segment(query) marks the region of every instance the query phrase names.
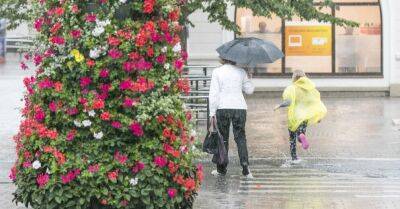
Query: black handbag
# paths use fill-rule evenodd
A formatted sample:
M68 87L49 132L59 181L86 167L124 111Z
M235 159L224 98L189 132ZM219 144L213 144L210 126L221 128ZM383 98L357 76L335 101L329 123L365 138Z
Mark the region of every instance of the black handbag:
M224 140L217 127L215 118L211 118L211 125L213 130L208 130L208 132L203 144L203 151L213 155L212 162L218 165L227 165L228 163L228 155L227 150L225 146Z

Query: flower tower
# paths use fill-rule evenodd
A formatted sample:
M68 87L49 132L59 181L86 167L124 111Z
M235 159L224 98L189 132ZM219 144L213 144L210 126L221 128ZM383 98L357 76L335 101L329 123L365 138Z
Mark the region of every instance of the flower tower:
M186 2L178 0L33 0L32 4L35 19L33 25L38 32L35 48L25 59L32 59L37 67L35 76L23 79L27 90L20 131L14 138L16 142L18 159L10 174L17 187L15 194L15 201L35 208L138 208L191 208L203 175L201 165L194 165L192 147L194 137L191 131L190 114L185 108L179 96L189 91L188 82L180 77L187 54L181 50L179 35L181 27L178 22L180 15L179 7Z

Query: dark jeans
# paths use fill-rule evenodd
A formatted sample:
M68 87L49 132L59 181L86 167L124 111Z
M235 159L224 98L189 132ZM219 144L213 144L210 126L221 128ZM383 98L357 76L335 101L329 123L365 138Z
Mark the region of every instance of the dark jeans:
M229 137L230 125L232 122L233 128L234 139L236 143L238 148L238 152L240 160L240 164L243 166L247 166L249 164L248 159L248 155L247 144L246 140L245 127L247 111L243 109L218 109L216 113L217 123L218 128L224 140L227 151L229 148L229 141L228 143ZM227 165L217 165L218 173L226 173L227 169Z
M299 135L302 134L306 134L307 122L308 121L305 121L299 126L295 132L289 130L290 142L290 149L292 160L297 160L298 158L297 159L296 145L296 141L299 141Z

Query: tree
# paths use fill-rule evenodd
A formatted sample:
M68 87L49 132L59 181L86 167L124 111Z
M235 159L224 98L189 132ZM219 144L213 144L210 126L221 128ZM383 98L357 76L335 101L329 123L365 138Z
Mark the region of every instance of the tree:
M146 0L142 1L106 0L99 0L88 2L84 0L41 0L32 2L30 9L34 27L38 32L35 42L35 48L25 59L32 59L37 68L36 75L23 79L27 90L20 131L15 138L18 158L9 176L17 186L14 201L36 209L53 208L131 208L135 209L150 208L191 208L203 175L201 165L195 165L193 161L193 146L194 136L190 122L191 114L184 106L179 96L189 91L187 80L181 78L184 60L188 57L179 47L179 34L182 28L178 22L181 3L174 0Z

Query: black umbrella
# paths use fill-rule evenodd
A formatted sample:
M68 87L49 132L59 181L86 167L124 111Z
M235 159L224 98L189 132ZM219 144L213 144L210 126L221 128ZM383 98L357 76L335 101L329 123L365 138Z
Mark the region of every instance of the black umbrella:
M236 62L237 64L244 65L250 67L254 67L260 64L268 63L272 63L277 60L285 56L280 49L275 46L272 42L263 40L256 38L238 38L225 44L216 49L222 59L224 59Z

